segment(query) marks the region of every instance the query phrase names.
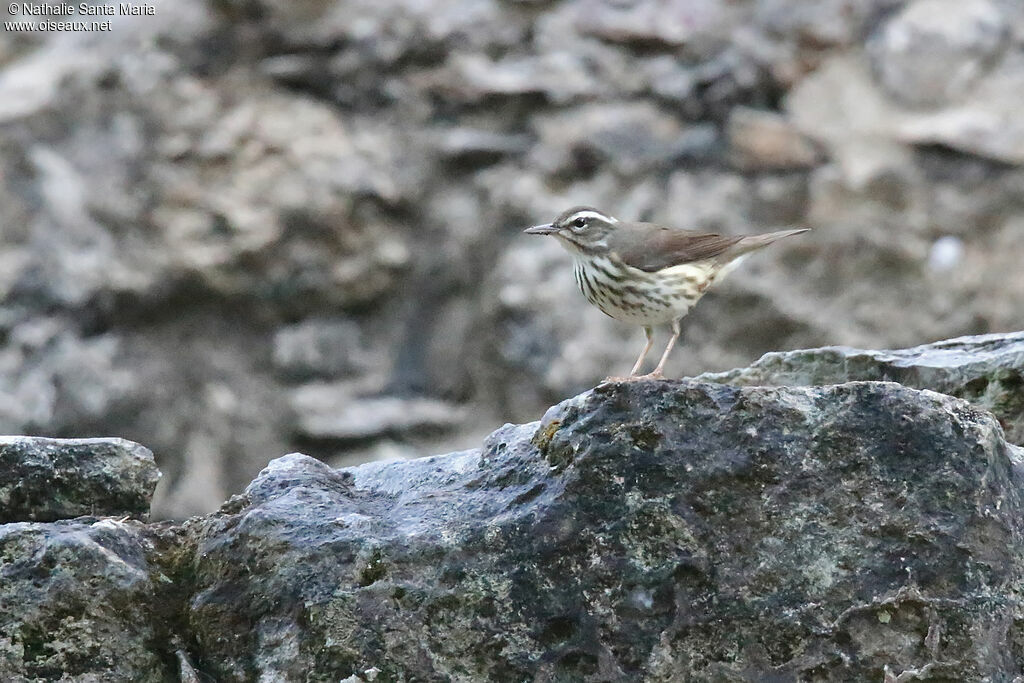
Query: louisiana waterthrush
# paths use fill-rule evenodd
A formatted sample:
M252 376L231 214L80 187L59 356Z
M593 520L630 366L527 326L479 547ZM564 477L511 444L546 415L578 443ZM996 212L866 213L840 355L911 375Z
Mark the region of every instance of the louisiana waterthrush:
M804 229L787 230L752 236L731 236L672 228L650 223L624 222L590 207L576 207L563 212L553 223L534 226L524 231L529 234L554 236L573 255L575 279L586 299L609 316L618 320L643 326L647 341L629 376L636 377L653 343L654 325L671 323L672 335L655 371L643 377L661 377L664 366L680 334L680 321L713 283L721 279L747 255L782 238L808 231Z

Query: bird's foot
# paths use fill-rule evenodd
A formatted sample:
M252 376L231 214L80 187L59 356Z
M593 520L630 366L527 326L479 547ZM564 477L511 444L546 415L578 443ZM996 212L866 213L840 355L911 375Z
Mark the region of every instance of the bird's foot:
M638 380L652 380L665 379L665 378L661 370L655 370L647 374L635 376L633 379Z

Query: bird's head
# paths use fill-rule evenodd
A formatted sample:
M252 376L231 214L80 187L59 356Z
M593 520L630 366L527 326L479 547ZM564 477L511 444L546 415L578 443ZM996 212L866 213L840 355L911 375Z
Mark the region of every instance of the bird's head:
M552 223L534 226L525 230L526 234L553 235L571 252L587 255L597 255L608 250L607 237L614 227L618 220L593 208L580 206L568 210L559 215Z

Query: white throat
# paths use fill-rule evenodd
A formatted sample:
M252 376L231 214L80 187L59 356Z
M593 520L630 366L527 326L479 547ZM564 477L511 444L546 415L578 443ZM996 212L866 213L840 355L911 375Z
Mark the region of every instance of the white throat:
M557 234L554 235L563 247L573 255L576 260L593 258L583 252L572 242ZM607 248L607 241L603 239L593 245L596 248Z

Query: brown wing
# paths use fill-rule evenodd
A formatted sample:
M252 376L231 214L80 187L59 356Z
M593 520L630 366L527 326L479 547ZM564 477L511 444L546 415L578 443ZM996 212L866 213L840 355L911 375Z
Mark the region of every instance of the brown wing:
M628 265L649 272L677 265L716 258L722 255L740 241L742 237L669 228L648 223L619 223L609 237L609 247Z

